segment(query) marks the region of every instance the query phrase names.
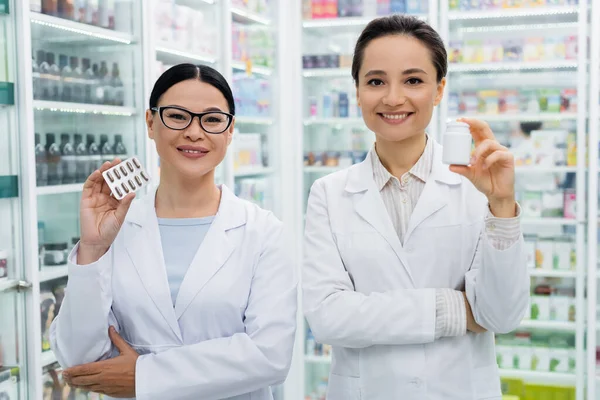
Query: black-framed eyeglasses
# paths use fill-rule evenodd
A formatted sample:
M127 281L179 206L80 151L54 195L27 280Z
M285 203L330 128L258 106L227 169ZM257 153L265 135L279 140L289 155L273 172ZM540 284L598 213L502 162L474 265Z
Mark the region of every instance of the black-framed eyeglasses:
M152 107L151 110L158 112L162 122L167 128L175 130L184 130L190 125L195 117L198 117L202 129L208 133L213 134L219 134L225 132L231 125L234 115L219 111L213 111L198 113L194 113L181 107L171 106Z

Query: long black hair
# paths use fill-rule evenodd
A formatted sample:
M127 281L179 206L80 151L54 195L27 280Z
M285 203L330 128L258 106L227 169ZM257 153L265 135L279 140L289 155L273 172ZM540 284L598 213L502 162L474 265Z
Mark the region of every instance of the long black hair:
M196 65L188 63L182 63L174 66L170 68L161 75L156 82L150 95L149 104L150 109L156 107L161 96L169 89L176 84L186 80L195 79L213 86L221 92L227 101L229 109L229 113L235 115L235 105L233 95L230 87L223 75L213 68L205 65Z
M432 61L436 69L438 84L446 75L448 70L447 57L447 53L443 41L438 33L427 23L413 16L405 15L392 15L374 19L366 26L359 37L355 47L352 65L352 76L357 86L359 82L359 72L363 61L365 49L370 42L381 37L393 35L402 35L415 38L430 50Z

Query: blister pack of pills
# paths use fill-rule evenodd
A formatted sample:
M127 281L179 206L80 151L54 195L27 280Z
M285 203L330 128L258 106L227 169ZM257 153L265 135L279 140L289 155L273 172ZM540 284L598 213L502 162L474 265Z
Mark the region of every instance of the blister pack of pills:
M144 169L139 161L136 157L132 157L111 168L103 173L103 176L113 195L116 199L120 200L130 193L138 191L150 183L150 177Z

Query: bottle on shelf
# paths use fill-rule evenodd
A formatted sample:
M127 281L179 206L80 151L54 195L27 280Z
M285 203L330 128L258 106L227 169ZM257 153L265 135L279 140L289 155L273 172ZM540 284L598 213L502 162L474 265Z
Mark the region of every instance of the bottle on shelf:
M120 157L122 160L126 155L127 157L127 150L123 143L123 138L121 134L120 134L115 135L114 153L116 157Z
M92 94L93 98L91 103L96 104L103 104L104 92L98 64L93 64L92 70L94 77L92 87Z
M39 133L35 133L35 148L36 170L36 186L46 186L48 183L48 176L47 153L45 147L41 143L41 137Z
M61 97L60 101L69 102L73 101L72 97L73 83L73 76L71 67L69 65L67 56L63 54L59 54L59 67L61 71L61 78L62 84Z
M84 183L88 176L89 159L86 146L83 140L83 136L80 134L74 134L74 146L76 162L76 183Z
M39 65L35 57L33 55L32 58L32 82L33 96L34 100L39 100L41 96L40 89L40 76Z
M100 136L100 148L102 159L102 163L103 163L107 161L111 162L114 160L115 156L114 152L114 148L109 142L108 135L104 134L103 134L101 135Z
M94 135L88 133L86 138L87 144L87 153L89 157L89 163L87 173L88 176L101 166L102 160L99 146L98 145L95 140Z
M59 101L61 97L60 96L60 81L61 75L59 67L55 63L55 54L51 53L46 53L46 59L49 67L48 70L47 77L49 81L49 96L48 100L55 101Z
M74 7L74 17L73 19L77 22L84 23L86 22L87 0L75 0Z
M112 80L108 70L106 61L102 61L101 66L99 71L99 75L101 80L100 84L102 88L103 96L102 100L101 100L100 104L111 105L113 104L114 97L113 96Z
M63 133L61 136L61 146L60 144L61 158L62 182L64 184L72 184L76 182L76 173L77 169L75 151L73 143L71 143L69 134Z
M72 88L72 101L75 102L82 103L84 100L84 80L83 73L79 65L79 59L76 57L70 57L70 65L72 72L73 81Z
M86 5L86 9L85 22L88 24L94 25L98 25L98 0L87 0Z
M82 77L83 94L82 101L88 104L92 104L94 99L93 90L95 83L95 76L93 71L91 67L91 63L89 58L83 58L82 61L83 79Z
M42 8L42 13L54 16L58 16L58 4L57 0L42 0L42 5L41 10Z
M74 6L73 1L75 0L58 0L57 5L57 13L59 17L66 19L73 20L74 18Z
M124 86L122 81L120 77L120 73L118 63L113 63L112 76L112 80L111 84L112 88L111 93L112 91L112 104L119 106L124 106Z
M115 18L114 14L115 0L99 0L98 11L98 22L99 26L109 29L114 29L114 18Z
M47 61L46 57L46 53L42 50L37 50L37 61L39 68L39 76L38 89L39 99L46 100L50 98L50 85L51 81L50 76L50 66Z
M48 175L48 185L59 185L62 181L62 172L60 168L61 158L61 154L59 145L56 141L55 134L51 133L46 133L46 146L45 146L47 157Z

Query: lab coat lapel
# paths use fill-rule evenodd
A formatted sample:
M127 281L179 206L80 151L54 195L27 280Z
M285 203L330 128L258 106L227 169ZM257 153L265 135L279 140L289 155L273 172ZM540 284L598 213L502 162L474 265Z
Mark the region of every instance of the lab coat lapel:
M408 241L411 235L418 226L435 213L446 206L448 201L448 193L450 185L456 185L461 183L461 177L449 170L449 166L442 163L442 148L438 143L434 143L432 170L430 176L411 216L405 237L405 243Z
M150 297L176 336L182 341L180 329L174 311L169 287L155 207L156 188L147 194L139 203L133 203L126 219L133 224L134 233L126 235L126 249Z
M373 172L370 153L363 162L352 167L348 173L348 181L345 190L353 194L353 203L356 212L380 234L390 245L404 267L413 285L414 283L405 255L402 245L398 237L381 196L373 178Z
M221 185L222 196L218 211L186 274L181 285L175 305L175 313L177 320L181 317L192 301L211 279L223 266L235 249L235 244L228 236L227 231L245 224L246 220L244 206L226 186Z

